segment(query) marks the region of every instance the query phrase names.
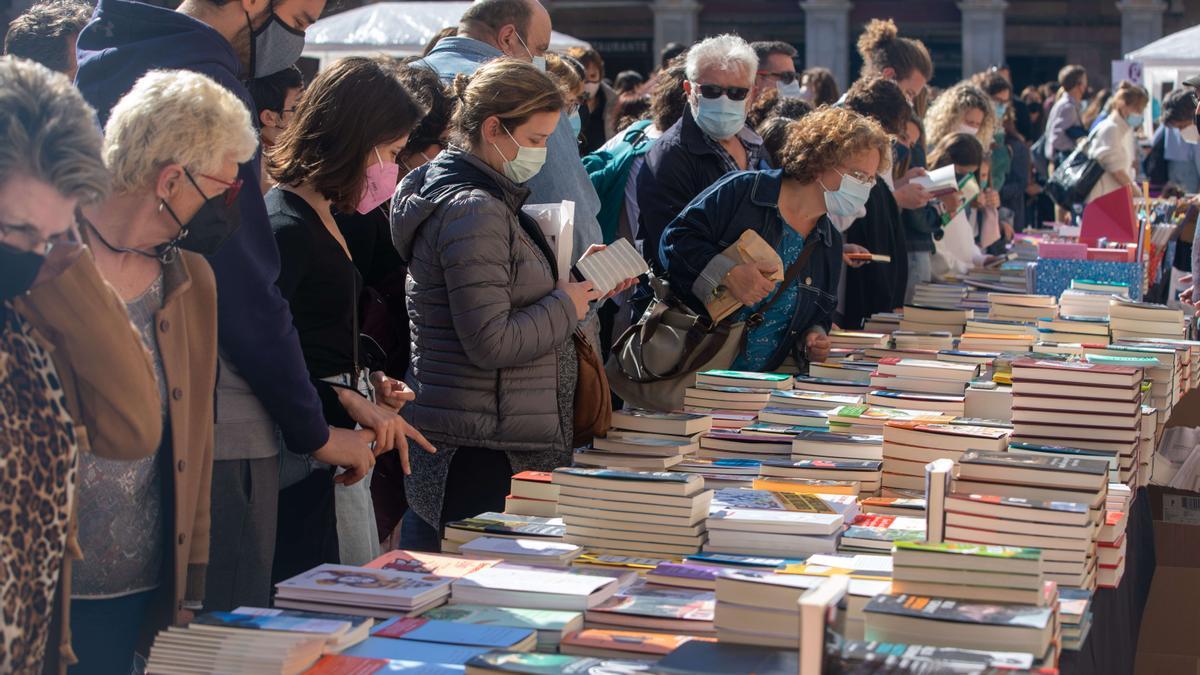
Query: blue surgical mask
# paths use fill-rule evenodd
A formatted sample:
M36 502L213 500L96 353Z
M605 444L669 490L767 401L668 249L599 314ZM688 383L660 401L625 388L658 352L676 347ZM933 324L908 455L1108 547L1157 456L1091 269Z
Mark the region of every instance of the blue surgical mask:
M280 72L294 65L301 55L305 45L305 32L289 27L273 10L266 23L257 30L251 30L251 50L249 71L251 79L261 78ZM245 13L248 26L252 26L249 14Z
M581 134L581 118L578 110L569 113L568 120L574 136L577 137Z
M696 122L705 134L716 140L722 140L730 138L737 134L745 125L746 117L746 101L733 101L724 94L716 99L709 99L697 96L697 103L693 110Z
M1131 128L1135 128L1139 127L1143 124L1144 118L1142 114L1136 113L1132 113L1125 117L1126 121Z
M825 190L824 196L827 212L831 215L841 217L848 217L856 215L866 205L873 185L860 181L847 174L839 172L842 177L839 188L831 191L818 180L818 184Z
M1002 119L1006 113L1008 108L1008 104L1001 102L994 103L994 108L995 114L998 119Z
M796 79L791 82L786 84L777 81L777 89L781 97L787 97L802 98L803 93L800 84Z

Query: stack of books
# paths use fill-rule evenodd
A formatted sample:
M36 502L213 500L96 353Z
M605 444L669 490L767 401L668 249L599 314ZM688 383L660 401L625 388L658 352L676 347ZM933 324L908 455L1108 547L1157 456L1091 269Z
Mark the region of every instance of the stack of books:
M581 547L563 542L528 539L516 539L493 537L482 537L460 546L460 553L467 558L488 560L497 559L513 563L559 568L569 568L573 561L584 552Z
M879 361L876 373L871 379L871 384L878 390L927 394L962 396L968 383L978 375L980 367L974 364L935 360L886 358Z
M1045 600L1041 553L1039 549L954 543L897 542L893 551L892 592L896 594L920 595L981 602L1039 605Z
M1187 338L1187 329L1182 310L1169 308L1163 305L1137 302L1124 298L1114 297L1110 300L1109 315L1113 338L1117 340L1150 338L1183 339Z
M878 460L805 458L801 459L769 460L763 461L760 466L760 477L767 478L803 479L817 481L832 481L855 482L859 484L858 495L870 495L877 494L881 487L883 461Z
M966 403L965 394L935 394L885 389L873 390L865 396L865 402L871 406L890 407L912 410L932 411L955 416L964 416L966 409Z
M1096 545L1108 482L1109 462L1064 455L1045 456L1007 452L971 452L962 455L958 463L958 479L944 504L945 540L955 542L1041 548L1046 578L1065 586L1095 588L1097 559ZM931 511L938 506L930 502Z
M902 315L894 312L882 312L875 314L868 318L864 325L864 330L866 331L889 334L900 328L900 324L902 319Z
M775 408L797 408L809 410L827 410L837 408L844 405L861 404L863 400L863 395L829 393L820 391L796 389L791 391L772 391L768 396L768 407Z
M1058 314L1057 300L1054 296L1025 294L989 293L988 298L990 305L988 318L1000 320L1032 323L1042 318L1054 317Z
M454 554L458 553L461 546L482 537L522 538L561 541L565 533L562 519L486 512L474 517L447 523L443 531L442 552Z
M828 413L829 430L838 433L880 435L885 424L891 421L905 421L927 423L948 423L955 418L936 411L908 410L897 408L875 407L864 405L842 406Z
M602 603L614 595L622 585L620 579L587 571L571 570L556 570L503 563L467 575L452 581L453 604L480 605L568 611L584 611Z
M874 364L860 361L852 361L848 360L832 361L809 363L809 376L829 380L852 382L860 384L869 384L871 376L875 369Z
M720 370L712 370L696 373L696 386L736 387L775 390L788 390L793 388L793 381L792 376L778 373L764 373L744 371Z
M716 630L714 624L715 597L713 589L665 588L639 581L620 591L607 601L588 610L585 615L585 628L640 630L686 635L713 636ZM715 587L715 571L709 585Z
M869 385L858 381L815 377L808 375L797 375L793 377L798 390L831 394L856 395L860 396L871 390Z
M916 332L899 330L893 333L894 343L897 349L906 350L944 350L953 349L955 345L955 338L951 333L943 331L937 332Z
M1091 627L1092 619L1091 605L1092 593L1088 590L1063 587L1059 589L1059 616L1062 627L1063 650L1079 650L1086 640Z
M536 632L536 650L554 652L565 635L581 629L583 624L583 613L579 611L533 609L467 604L450 604L430 610L422 615L422 618L466 624L486 625L529 629Z
M592 451L577 454L576 463L581 465L633 470L662 470L672 467L698 451L700 436L712 428L712 417L705 415L685 412L673 413L654 412L635 409L628 409L613 412L611 428L605 437L594 439Z
M845 349L858 350L870 347L886 347L889 341L887 333L880 332L851 331L834 329L829 332L829 338L832 349Z
M1014 401L1013 410L1014 440L1031 444L1106 452L1117 464L1117 479L1122 482L1128 481L1136 467L1136 455L1141 434L1141 393L1143 374L1141 369L1082 362L1059 362L1044 360L1022 359L1013 362L1012 370Z
M800 614L798 604L801 596L810 589L818 586L823 579L817 577L777 574L759 571L730 569L722 572L716 580L716 600L715 623L720 643L730 643L798 650L800 638Z
M961 335L967 321L974 317L974 310L968 309L938 307L914 304L905 306L900 325L900 330L914 332L947 332L954 336Z
M878 553L891 551L895 543L902 541L924 541L926 537L926 518L922 516L900 516L861 514L849 522L843 534L838 550L851 553L855 552Z
M882 460L883 455L883 436L874 434L850 434L815 431L805 431L797 434L791 439L791 456L793 460L816 459Z
M1110 344L1109 327L1108 319L1100 318L1063 315L1056 318L1043 318L1038 320L1038 326L1039 340L1043 342L1093 344L1106 345Z
M511 480L510 493L506 498L505 514L554 518L558 516L557 510L558 488L552 484L550 472L525 471L514 475Z
M235 629L223 632L208 631L194 624L187 627L171 627L157 634L151 647L147 664L147 673L283 673L289 675L304 672L321 658L326 645L325 635L317 633Z
M1065 315L1098 319L1107 319L1109 315L1109 304L1112 294L1108 293L1075 289L1066 289L1060 296L1060 312Z
M566 528L564 541L585 547L594 553L637 556L678 557L698 552L705 540L705 522L713 495L713 491L704 489L704 479L694 473L634 472L572 468L561 468L554 471L554 483L560 487L560 508Z
M1011 352L1030 352L1036 342L1036 337L1032 335L964 332L959 341L958 348L965 351L1010 353Z
M925 465L941 458L956 460L969 450L981 450L1002 451L1007 447L1010 432L1003 428L978 426L962 424L931 424L918 421L891 421L883 427L883 468L882 485L886 488L917 490L925 490Z
M843 510L858 508L852 498L838 505L840 510L818 496L795 493L752 490L725 489L717 492L707 519L708 542L704 545L706 551L729 552L747 555L781 555L791 557L803 557L816 553L836 552L838 536L845 521Z
M1120 582L1124 574L1127 545L1126 530L1127 516L1126 512L1118 510L1106 510L1105 519L1098 536L1098 571L1097 586L1103 588L1115 588Z
M830 410L821 408L815 409L784 407L768 407L759 413L757 424L742 428L745 430L770 433L772 432L794 434L802 430L828 430Z
M766 428L760 423L740 430L714 430L703 435L700 440L699 459L710 460L733 459L739 460L756 461L789 456L791 452L791 427L776 428L772 427ZM790 430L783 433L778 433L782 430Z
M919 282L915 286L913 304L944 308L957 308L961 306L967 295L968 289L965 285Z
M400 614L417 614L444 603L450 594L451 579L412 572L328 564L324 564L276 585L275 605L282 608L386 618Z
M964 333L991 335L1013 335L1035 337L1037 333L1036 327L1032 323L1025 321L1002 320L989 318L976 318L967 322Z
M718 411L738 412L755 415L769 404L773 390L768 388L754 388L699 384L685 389L684 410L691 413L712 414Z
M1054 664L1054 644L1057 637L1057 608L1055 604L1044 603L1032 605L984 603L908 594L890 595L882 594L874 597L864 609L867 640L892 643L922 644L954 648L1022 653L1032 655L1035 660Z

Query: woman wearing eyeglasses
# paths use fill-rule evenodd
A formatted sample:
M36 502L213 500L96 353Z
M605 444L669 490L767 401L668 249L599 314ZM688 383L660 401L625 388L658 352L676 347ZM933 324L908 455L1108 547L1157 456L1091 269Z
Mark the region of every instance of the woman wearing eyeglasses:
M662 234L667 225L698 195L727 173L768 168L767 156L760 137L745 124L752 101L750 95L759 65L755 51L741 37L722 35L704 40L689 49L686 58L686 79L683 84L688 104L681 119L665 132L647 153L644 167L640 170L637 181L637 198L640 210L640 234L644 236L643 253L654 269L661 270L662 262L658 256Z
M130 462L82 454L79 469L79 543L84 558L72 568L70 622L78 664L71 673L129 673L140 634L187 621L201 607L209 547L211 469L213 458L217 342L216 289L213 274L202 254L211 254L237 226L238 164L251 158L258 142L246 108L238 98L206 76L186 71L155 71L146 75L113 107L105 131L103 157L112 176L113 195L103 203L83 208L82 231L101 273L120 296L155 366L164 434L156 455Z
M781 169L738 173L724 177L694 200L665 230L661 253L674 292L698 312L705 313L705 302L725 288L745 307L732 320L745 323L745 338L731 367L738 370L773 371L790 355L799 363L823 361L830 351L827 333L836 305L843 241L827 215L849 216L859 211L867 201L877 175L890 163L890 139L876 122L845 109L824 107L793 123L780 156ZM783 262L783 270L771 264L739 264L722 253L750 229L774 247ZM775 272L794 279L782 286L768 279Z
M332 426L350 429L361 427L374 441L374 455L398 449L404 470L408 465L408 437L432 452L428 442L396 413L412 393L382 372L368 373L360 348L358 305L363 283L333 212L364 214L387 205L395 190L399 171L397 156L404 148L409 134L425 112L400 82L394 61L350 56L322 71L301 95L294 118L267 155L271 173L278 183L264 198L280 254L281 267L277 285L290 307L309 373L323 401L324 414ZM354 474L335 475L334 468L281 452L281 485L273 576L278 581L328 561L361 566L380 553L370 495L370 471L361 482Z

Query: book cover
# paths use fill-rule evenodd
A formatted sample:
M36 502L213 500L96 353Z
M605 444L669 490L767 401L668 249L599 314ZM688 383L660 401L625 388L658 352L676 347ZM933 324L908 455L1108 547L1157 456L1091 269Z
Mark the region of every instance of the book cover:
M1027 653L972 650L957 648L860 641L848 641L842 644L840 657L846 661L846 665L865 663L878 663L881 669L870 672L980 672L990 668L1005 670L1027 670L1033 667L1033 656ZM884 670L885 664L897 664L897 670ZM929 669L922 668L913 662L929 663ZM910 662L912 671L900 665L906 661Z
M455 588L465 587L533 593L548 593L560 595L588 596L615 582L613 577L585 574L580 574L536 568L527 568L515 566L499 566L482 570L455 581Z
M514 475L511 480L526 481L541 483L550 483L552 479L552 475L550 472L532 471L524 471Z
M712 510L731 509L770 510L795 512L832 514L836 512L827 503L815 495L789 492L773 492L760 490L733 488L723 488L715 491L712 503Z
M461 623L449 621L433 620L422 617L399 617L383 624L374 630L372 636L453 645L488 647L498 649L507 649L526 641L535 636L535 631L525 628L516 628L507 626Z
M563 637L561 649L569 649L575 647L641 654L652 656L661 656L670 653L683 644L692 640L715 641L715 638L704 638L687 635L677 635L616 630L596 629L586 629Z
M737 675L779 673L798 673L798 650L772 648L728 642L709 642L693 641L683 645L661 659L654 671L668 675L704 673L708 675Z
M196 625L249 630L307 633L329 636L335 636L373 622L371 618L339 614L276 609L238 607L234 612L211 612L195 617L192 623Z
M448 522L446 528L490 534L515 535L531 538L541 537L560 538L565 535L565 527L561 525L529 522L494 520L489 518L477 517Z
M850 471L876 472L881 470L883 461L877 460L822 459L776 460L768 459L762 461L762 466L768 466L801 470Z
M1029 454L1003 452L967 451L959 460L960 465L970 465L974 464L1023 469L1032 469L1091 475L1107 474L1109 470L1107 461L1086 459L1066 456Z
M812 431L796 435L795 441L823 444L859 445L868 446L879 446L883 444L883 437L879 435L865 435L843 434L824 431Z
M1037 500L1014 497L965 493L953 493L947 496L949 509L953 510L952 505L955 500L960 500L985 504L1034 510L1043 510L1058 511L1070 513L1086 513L1090 510L1087 504L1073 502Z
M696 477L690 474L675 472L645 472L616 470L612 469L564 468L559 468L552 472L556 475L564 475L585 478L625 481L659 483L686 483L695 481Z
M435 665L463 665L472 657L490 651L488 647L481 647L441 644L429 642L372 637L346 650L342 654L348 656L373 659L384 659L427 664L431 668ZM434 668L431 672L443 672Z
M389 600L412 601L417 595L450 587L450 579L421 573L358 567L332 564L324 564L275 585L281 591L314 591L322 593L344 593L356 596L371 596ZM480 570L477 574L487 570Z
M659 577L707 582L714 581L722 568L716 566L684 563L662 562L649 573Z
M784 382L791 381L792 376L784 374L774 373L765 373L745 371L721 370L710 370L697 373L696 375L715 378L758 381L772 383Z
M756 569L775 570L791 563L801 562L795 559L728 553L712 552L706 551L686 556L686 561L690 562L728 567L738 567L750 569Z
M1011 429L996 427L989 427L960 424L931 424L918 421L888 421L885 426L935 434L959 436L996 440L1007 437L1011 433Z
M462 604L451 604L432 609L422 614L422 618L461 624L478 624L526 628L541 631L561 631L583 618L581 612L573 611L533 609Z
M903 594L899 595L877 595L869 601L863 612L898 615L937 621L1040 629L1045 628L1052 619L1054 612L1053 608L1011 604L995 604L968 602Z
M383 569L435 575L442 577L457 578L497 564L497 561L485 560L470 560L452 556L412 551L397 550L387 552L366 564L366 568Z
M516 675L626 675L649 673L655 669L651 661L605 659L556 654L507 652L493 652L472 657L466 665L487 672L510 673Z
M713 622L715 610L715 596L712 590L669 589L648 587L644 585L637 585L616 595L588 611L589 615L594 612L598 614L628 615L662 619L702 622Z
M896 542L896 552L908 551L938 553L950 555L975 556L1003 559L1036 560L1041 560L1041 549L946 542L936 543L910 542Z
M386 672L390 664L388 659L349 656L342 654L331 654L323 657L311 668L305 671L305 675L372 675L382 672Z

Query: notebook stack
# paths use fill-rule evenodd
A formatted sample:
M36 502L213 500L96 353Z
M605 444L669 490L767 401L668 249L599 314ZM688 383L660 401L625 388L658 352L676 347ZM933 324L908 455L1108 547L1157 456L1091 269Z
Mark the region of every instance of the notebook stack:
M1106 510L1104 523L1100 529L1098 540L1098 563L1097 586L1103 588L1115 588L1120 582L1124 573L1127 547L1126 526L1128 518L1126 512L1117 510Z
M955 338L948 332L943 331L937 332L916 332L899 330L892 334L896 349L909 350L944 350L953 349L955 345Z
M1096 545L1108 480L1108 461L1067 456L1046 456L1001 452L970 451L958 461L958 478L944 505L945 541L1038 548L1043 550L1043 569L1047 578L1063 586L1095 588L1097 558Z
M925 490L925 465L943 457L956 460L969 450L981 450L1002 451L1007 447L1010 432L1003 428L956 424L932 424L915 421L893 421L886 424L883 429L883 468L882 485L886 488L917 490Z
M1057 605L1044 603L1033 605L986 603L907 594L875 596L863 610L866 624L865 637L870 641L916 644L967 649L1021 653L1031 655L1035 661L1042 661L1053 667L1055 660L1054 644L1058 637Z
M1108 319L1063 315L1056 318L1043 318L1038 320L1038 337L1041 342L1094 344L1105 345L1110 344L1109 327Z
M835 506L816 496L785 492L726 489L717 492L707 519L708 540L704 547L706 551L729 552L747 555L763 555L799 557L836 551L838 536L845 521L843 511L856 512L857 506L852 498Z
M1114 340L1154 338L1173 339L1185 339L1187 335L1187 326L1182 309L1173 309L1159 304L1136 302L1123 298L1114 297L1110 301L1109 309L1111 330Z
M524 471L513 476L510 485L510 493L506 498L505 514L554 518L558 516L557 510L558 488L551 483L552 475L548 472Z
M860 514L849 522L843 534L838 551L850 553L857 552L878 553L891 551L895 543L902 541L924 541L926 537L926 518L922 516L899 516Z
M989 293L988 298L990 305L988 318L1007 321L1016 321L1028 323L1033 323L1042 318L1052 317L1058 314L1057 300L1054 296L1025 294Z
M871 379L871 383L877 390L926 394L959 396L963 394L969 382L979 374L979 366L973 364L934 360L886 358L879 361L875 375Z
M858 494L866 496L877 494L881 487L882 473L882 460L836 459L806 459L767 460L762 462L760 469L760 477L775 479L779 478L821 481L834 481L855 482L859 484Z
M914 304L941 308L960 308L969 291L965 285L919 282L915 285L913 301Z
M415 614L444 603L450 593L451 579L410 572L329 564L324 564L276 585L275 605L281 608L388 618L398 614Z
M875 407L864 405L842 406L830 412L828 416L829 430L840 433L878 435L882 434L883 426L889 421L906 421L926 423L948 423L954 418L936 411L908 410L897 408Z
M1039 605L1045 600L1041 553L1039 549L954 543L897 542L893 551L892 593L929 596L979 602Z
M699 551L705 539L705 524L713 493L704 489L704 479L696 474L653 472L633 472L572 468L561 468L554 471L554 483L560 487L560 508L566 528L565 541L582 546L595 553L649 557L676 558Z
M454 554L458 553L460 546L480 537L524 538L554 541L562 541L565 532L561 518L551 518L487 512L477 516L447 523L443 531L442 552Z
M870 347L885 347L889 344L888 333L878 332L850 331L833 329L828 335L832 349L847 349L858 350Z
M1014 400L1013 412L1014 440L1032 444L1103 451L1116 458L1119 482L1129 481L1136 466L1136 454L1141 433L1141 388L1143 376L1141 369L1082 362L1062 362L1028 359L1014 361L1012 368Z
M675 413L645 411L633 408L612 412L612 427L605 437L594 439L592 451L577 453L576 464L628 470L662 470L674 466L699 450L699 437L712 428L712 417L702 414L681 412Z
M974 310L954 308L947 308L914 304L905 306L902 319L900 323L900 329L904 331L919 332L947 332L954 336L961 335L967 321L974 317Z

